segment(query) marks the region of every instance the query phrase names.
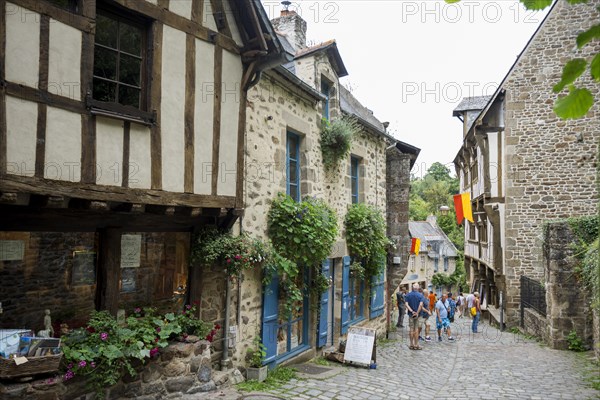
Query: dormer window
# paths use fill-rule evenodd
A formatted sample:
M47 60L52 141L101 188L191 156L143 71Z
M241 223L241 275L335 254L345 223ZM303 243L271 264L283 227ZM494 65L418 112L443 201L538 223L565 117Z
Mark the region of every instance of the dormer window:
M326 98L323 102L323 108L322 117L326 119L326 120L330 120L330 103L329 105L330 97L330 91L331 87L328 81L327 82L323 76L321 79L321 92Z

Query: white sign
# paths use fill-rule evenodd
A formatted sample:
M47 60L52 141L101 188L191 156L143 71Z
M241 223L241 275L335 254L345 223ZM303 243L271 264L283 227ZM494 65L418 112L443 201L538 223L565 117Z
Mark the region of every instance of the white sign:
M121 268L136 268L140 267L141 247L141 235L121 235Z
M376 336L376 330L367 328L355 327L350 327L348 333L344 356L344 362L350 361L363 364L370 365L373 358L373 348Z
M24 256L24 240L0 240L0 261L8 261L23 260Z

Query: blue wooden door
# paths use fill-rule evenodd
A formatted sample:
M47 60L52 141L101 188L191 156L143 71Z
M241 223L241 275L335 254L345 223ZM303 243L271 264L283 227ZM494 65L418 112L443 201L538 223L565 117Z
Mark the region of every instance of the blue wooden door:
M329 317L328 313L329 309L329 290L327 290L321 294L320 305L319 318L317 332L317 347L321 347L326 345L327 341L328 333L328 321ZM321 274L325 276L329 280L331 277L331 262L329 259L323 260Z
M351 258L348 256L344 256L342 266L342 288L341 311L341 334L347 333L350 322L350 268Z
M279 278L276 274L269 285L265 286L263 294L262 337L262 341L266 349L266 356L263 364L269 364L275 361L277 354L277 344L278 320L278 296Z

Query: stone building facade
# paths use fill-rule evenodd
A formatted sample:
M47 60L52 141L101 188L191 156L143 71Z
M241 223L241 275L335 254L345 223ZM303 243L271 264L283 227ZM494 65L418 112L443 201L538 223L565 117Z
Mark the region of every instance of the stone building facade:
M560 80L563 66L569 59L577 57L590 59L600 51L600 45L597 41L577 50L574 42L577 34L590 27L599 19L597 8L600 2L596 0L585 4L570 5L565 2L556 2L494 94L467 130L463 145L455 161L463 190L471 191L474 212L487 220L486 234L493 242L492 269L481 268L481 264L466 265L473 281L479 282L489 294L490 301L496 304L500 290L505 293L505 306L508 324L515 325L519 318L521 274L543 282L544 276L542 249L542 226L544 222L577 216L592 215L597 212L598 196L596 177L598 141L600 137L600 110L598 101L583 119L561 121L551 110L557 95L552 92L552 86ZM589 88L598 98L598 87L585 72L576 84ZM465 242L478 240L481 234L478 226L474 226L475 232L466 231ZM469 256L465 245L466 264Z
M276 330L276 340L271 340L265 318L267 305L274 300L276 308L278 286L263 288L261 270L245 271L239 283L238 298L232 298L232 315L237 315L237 321L231 321L236 331L236 343L231 349L234 365L244 365L246 353L258 336L267 347L267 363L272 366L286 361L314 357L321 349L336 346L352 324L377 329L378 335L384 335L387 327L387 307L384 276L378 277L375 287L369 288L349 275L349 258L344 233L344 218L352 200L376 206L385 216L387 208L386 151L408 161L396 173L408 179L410 168L419 151L404 143L414 154L406 155L396 145L398 141L386 134L384 125L347 90L340 84L339 79L347 74L335 42L330 41L308 48L304 42L306 24L296 13L286 12L273 22L283 46L294 60L265 73L259 83L249 90L247 100L244 201L245 212L233 229L267 240L268 213L272 200L280 193L287 193L290 180L290 146L295 146L298 152L294 162L299 164L299 197L312 196L325 200L337 214L339 234L331 254L325 262L329 266L325 273L332 283L329 291L317 298L308 295L300 313L291 325L279 317ZM353 139L350 155L331 170L324 167L320 144L321 118L333 120L344 115L355 118L361 130ZM328 298L328 306L320 309L324 295ZM341 289L350 285L351 296ZM403 202L407 210L408 191ZM382 304L376 311L373 304ZM311 269L309 275L318 273Z

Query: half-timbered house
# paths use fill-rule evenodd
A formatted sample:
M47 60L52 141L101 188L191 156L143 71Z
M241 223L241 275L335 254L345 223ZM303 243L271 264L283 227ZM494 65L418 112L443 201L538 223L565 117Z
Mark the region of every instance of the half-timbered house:
M44 309L50 309L55 321L76 325L94 309L117 310L150 304L161 309L173 309L201 295L189 270L190 234L205 223L230 227L243 209L243 151L247 89L256 83L263 69L282 62L282 51L259 0L0 0L0 298L3 310L0 327L41 328Z

